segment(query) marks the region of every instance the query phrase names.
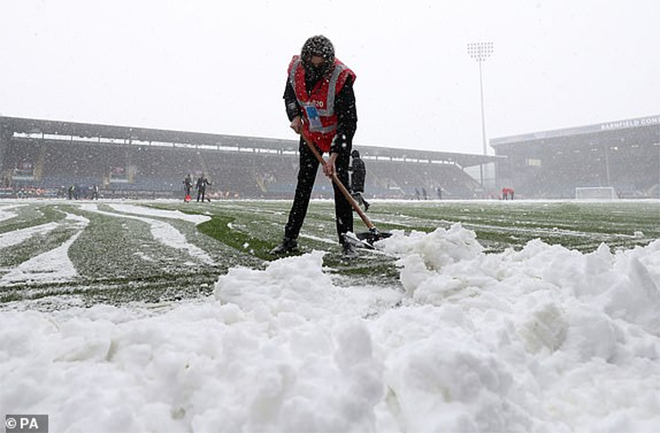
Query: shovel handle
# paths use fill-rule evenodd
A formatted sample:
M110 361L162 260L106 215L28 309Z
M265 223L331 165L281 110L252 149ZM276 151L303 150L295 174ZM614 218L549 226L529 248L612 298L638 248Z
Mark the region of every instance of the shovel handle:
M342 193L360 217L369 230L374 230L375 226L374 225L363 211L347 189L336 175L334 172L331 176L332 180ZM311 140L301 130L301 135L307 146L324 168L327 163Z

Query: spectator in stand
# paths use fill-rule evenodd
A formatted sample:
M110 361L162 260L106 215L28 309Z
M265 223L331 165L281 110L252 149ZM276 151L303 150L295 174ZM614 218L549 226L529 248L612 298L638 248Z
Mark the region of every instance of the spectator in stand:
M197 194L197 202L199 202L201 197L201 201L204 202L205 200L206 188L207 185L211 185L212 184L206 177L204 173L202 173L202 174L198 179L196 184ZM206 199L209 203L211 201L210 199Z
M350 166L348 171L352 171L351 180L351 194L358 204L364 206L364 210L368 211L370 205L363 197L366 174L366 167L364 162L360 157L359 150L353 150L351 155L353 159L351 168Z

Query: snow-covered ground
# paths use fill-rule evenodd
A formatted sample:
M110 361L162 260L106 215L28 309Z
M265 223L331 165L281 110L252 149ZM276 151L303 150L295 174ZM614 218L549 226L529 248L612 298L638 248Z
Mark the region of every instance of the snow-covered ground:
M51 432L611 432L660 432L660 240L630 250L614 251L604 245L590 255L533 240L521 250L485 255L473 232L457 225L427 234L397 232L378 246L386 253L400 256L402 291L380 286L337 286L324 270L321 251L274 261L264 270L234 268L217 280L214 297L159 305L98 306L42 312L21 308L0 310L0 416L11 413L49 414ZM152 235L201 257L206 257L164 226L152 224ZM180 213L122 207L135 218L152 221L151 216L185 219L191 216ZM65 245L48 256L49 267L71 271ZM29 232L4 236L7 243ZM48 231L46 224L33 230Z

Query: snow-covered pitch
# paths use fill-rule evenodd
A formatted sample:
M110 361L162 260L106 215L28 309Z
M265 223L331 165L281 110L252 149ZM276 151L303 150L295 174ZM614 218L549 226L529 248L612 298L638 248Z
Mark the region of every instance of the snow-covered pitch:
M378 244L379 251L399 257L402 290L375 285L341 286L324 270L322 250L273 261L264 270L237 266L217 278L213 296L165 304L76 307L42 313L16 304L0 310L0 413L49 414L52 432L471 432L657 432L660 422L660 240L629 249L613 250L605 244L588 254L535 240L520 249L487 254L473 231L456 224L427 233L395 231L392 237ZM152 224L153 236L202 260L211 260L172 229ZM71 273L65 247L51 253L49 265ZM152 218L158 210L145 210L134 218ZM80 217L71 223L86 224ZM18 241L7 235L4 242Z

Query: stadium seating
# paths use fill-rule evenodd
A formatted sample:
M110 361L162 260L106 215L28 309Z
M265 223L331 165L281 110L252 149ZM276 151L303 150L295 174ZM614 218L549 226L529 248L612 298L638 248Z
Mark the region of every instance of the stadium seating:
M135 196L154 197L179 197L183 189L182 179L190 172L195 180L203 171L214 184L208 189L210 197L271 198L291 198L295 190L298 160L295 154L269 154L250 152L206 150L155 146L122 146L107 144L54 140L27 139L17 139L6 155L6 166L17 167L22 163L33 168L30 176L15 176L14 185L53 189L59 189L74 185L84 188L97 184L101 187L101 195L107 197ZM429 199L437 198L436 188L441 187L445 198L471 198L478 183L455 165L418 162L395 162L367 158L368 177L366 196L371 197L394 198L415 198L415 191L427 190ZM332 198L332 186L319 169L313 197Z

